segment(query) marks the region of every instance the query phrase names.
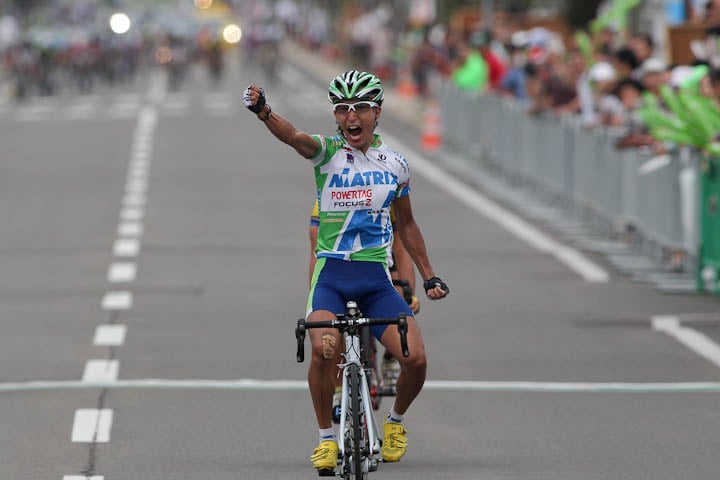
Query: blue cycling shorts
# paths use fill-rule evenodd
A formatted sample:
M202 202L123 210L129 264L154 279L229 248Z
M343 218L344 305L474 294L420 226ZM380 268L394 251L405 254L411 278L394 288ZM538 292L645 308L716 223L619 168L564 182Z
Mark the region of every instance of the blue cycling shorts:
M397 318L399 313L406 313L409 317L413 315L407 303L392 284L391 278L385 263L362 261L349 261L338 259L321 257L317 259L310 290L307 307L307 315L316 310L327 310L337 314L345 313L346 301L352 300L356 301L364 317ZM385 324L371 327L372 334L379 340L387 327Z

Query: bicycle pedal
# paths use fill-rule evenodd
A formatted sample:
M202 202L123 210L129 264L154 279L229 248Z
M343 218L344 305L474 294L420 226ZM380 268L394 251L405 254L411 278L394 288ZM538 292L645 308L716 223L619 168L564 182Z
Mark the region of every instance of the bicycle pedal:
M323 477L334 477L336 476L335 471L334 469L318 469L318 476Z

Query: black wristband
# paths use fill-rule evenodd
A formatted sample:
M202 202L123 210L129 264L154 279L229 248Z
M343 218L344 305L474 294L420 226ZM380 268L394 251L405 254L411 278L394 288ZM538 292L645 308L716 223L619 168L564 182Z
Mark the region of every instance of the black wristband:
M269 104L265 104L263 110L258 113L257 115L258 119L264 122L267 122L271 116L272 110Z

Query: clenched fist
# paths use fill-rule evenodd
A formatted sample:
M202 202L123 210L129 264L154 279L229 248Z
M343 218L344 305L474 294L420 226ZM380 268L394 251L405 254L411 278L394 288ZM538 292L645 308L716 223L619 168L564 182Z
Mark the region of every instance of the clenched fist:
M243 100L247 108L254 113L258 114L263 111L266 104L266 98L263 89L253 84L251 84L246 88L243 96Z

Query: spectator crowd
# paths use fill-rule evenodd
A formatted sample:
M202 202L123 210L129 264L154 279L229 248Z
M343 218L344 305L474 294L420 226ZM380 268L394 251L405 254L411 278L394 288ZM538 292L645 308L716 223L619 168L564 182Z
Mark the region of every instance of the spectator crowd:
M696 11L691 21L702 25L707 39L693 42L692 51L696 59L689 65L672 65L650 34L643 32L631 33L607 26L587 37L590 41L584 45L577 36L541 26L532 26L524 12L500 11L493 12L492 22L477 21L474 25L413 24L412 19L398 18L382 3L369 11L346 15L334 34L328 27L323 30L328 42L315 36L307 43L333 57L347 50L355 67L369 69L399 86L411 81L413 93L422 97L433 96L444 82L452 82L460 89L513 98L525 104L530 114L555 116L576 115L586 128L605 126L624 131L625 135L617 144L618 148L647 147L659 152L667 148L663 142L653 138L638 112L643 108L645 91L660 97L661 88L690 90L720 103L720 0L707 0L700 11ZM298 38L304 42L303 31L298 30Z

